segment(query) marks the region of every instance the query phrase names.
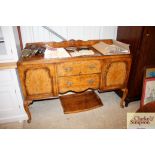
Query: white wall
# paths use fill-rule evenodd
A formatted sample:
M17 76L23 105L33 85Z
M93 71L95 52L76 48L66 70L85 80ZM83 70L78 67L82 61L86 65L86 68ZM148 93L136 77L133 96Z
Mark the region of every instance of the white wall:
M2 31L0 26L0 40L1 40L5 39L3 37Z
M73 39L77 40L78 39L82 40L101 39L116 39L117 31L117 26L56 26L50 26L54 31L61 35L68 40ZM42 27L40 26L21 26L21 31L23 43L24 47L26 43L30 42L34 42L51 41L61 41L59 38L52 34Z

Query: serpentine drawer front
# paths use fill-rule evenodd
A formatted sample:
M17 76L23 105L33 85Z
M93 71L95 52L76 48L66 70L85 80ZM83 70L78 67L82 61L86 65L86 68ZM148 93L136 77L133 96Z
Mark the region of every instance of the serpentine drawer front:
M58 64L58 77L59 75L58 83L59 91L60 93L64 93L68 91L80 92L86 90L90 88L94 89L98 89L99 88L100 74L93 74L96 73L101 73L101 62L98 60L90 60L88 61L83 61L67 62Z
M64 93L68 91L72 91L79 92L89 89L87 88L97 89L99 88L100 76L97 74L93 74L89 75L85 75L77 76L59 77L58 82L59 91L60 93Z

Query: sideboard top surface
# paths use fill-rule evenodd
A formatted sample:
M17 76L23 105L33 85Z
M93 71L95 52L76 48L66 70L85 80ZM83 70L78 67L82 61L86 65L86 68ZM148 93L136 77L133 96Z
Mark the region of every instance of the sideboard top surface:
M128 58L132 56L129 54L119 54L117 55L100 55L82 56L75 57L61 58L53 58L45 59L43 55L38 55L30 57L24 58L20 57L19 62L18 60L18 65L22 64L24 65L28 64L43 63L56 63L68 61L88 60L95 59L111 59L116 58L114 59L121 58ZM32 46L30 45L35 45L39 47L43 47L43 46L47 45L51 47L58 48L64 48L74 46L74 47L87 46L91 47L93 45L101 41L102 41L108 44L113 44L113 40L109 39L105 40L91 40L85 41L79 40L75 41L75 40L59 42L42 42L28 43L27 42L26 47Z

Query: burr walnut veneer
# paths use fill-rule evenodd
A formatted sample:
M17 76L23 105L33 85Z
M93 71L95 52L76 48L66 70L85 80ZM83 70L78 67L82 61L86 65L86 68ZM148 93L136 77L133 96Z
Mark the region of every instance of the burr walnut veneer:
M28 115L28 122L32 121L31 120L31 115L28 106L33 100L37 100L50 98L59 97L59 94L63 94L70 91L77 92L81 92L85 91L89 89L93 89L103 91L118 89L121 89L124 93L124 94L120 103L120 106L123 107L123 103L125 98L127 94L127 87L126 89L130 69L131 61L131 55L115 55L110 56L98 55L96 56L90 56L76 57L57 59L44 59L43 56L36 56L29 58L21 58L18 63L18 70L22 89L25 100L24 103L25 110ZM81 46L91 46L101 40L94 40L92 41L68 41L57 43L53 42L47 43L32 43L38 46L43 46L46 44L53 47L58 47ZM112 40L102 40L108 44L112 44ZM28 47L31 44L27 44Z

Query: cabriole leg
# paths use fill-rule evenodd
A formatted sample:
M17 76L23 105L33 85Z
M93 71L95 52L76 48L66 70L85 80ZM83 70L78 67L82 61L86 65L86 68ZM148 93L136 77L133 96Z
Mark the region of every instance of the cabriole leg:
M128 92L128 89L126 88L121 90L123 91L123 95L120 103L120 107L123 108L124 108L124 104L123 104Z
M24 108L28 116L28 118L27 122L30 123L31 121L31 114L29 110L29 105L33 102L31 101L26 101L28 100L24 101Z

